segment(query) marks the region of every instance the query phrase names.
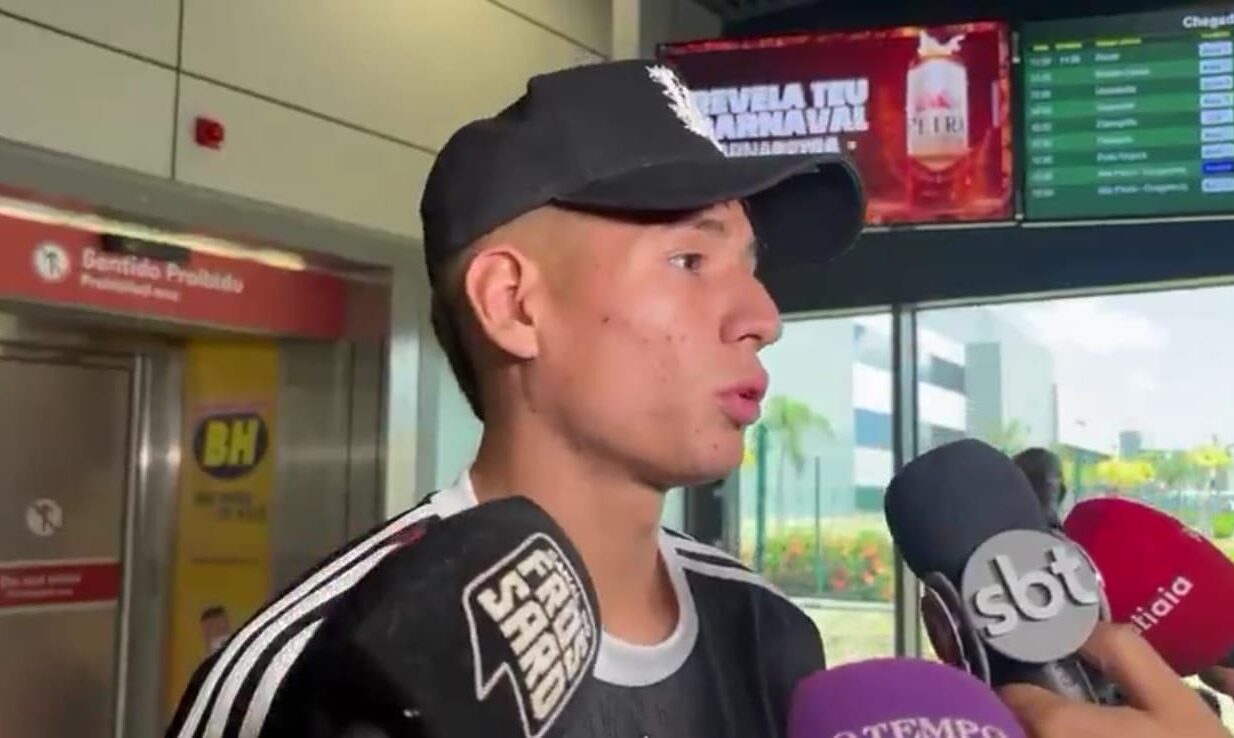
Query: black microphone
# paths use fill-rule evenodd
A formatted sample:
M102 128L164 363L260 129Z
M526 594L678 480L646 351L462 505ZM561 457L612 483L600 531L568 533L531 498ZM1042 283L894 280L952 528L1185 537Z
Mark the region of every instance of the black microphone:
M1074 699L1098 703L1099 698L1076 651L1085 643L1101 616L1104 599L1099 575L1087 556L1074 543L1050 530L1048 519L1023 473L1007 456L981 441L967 439L939 447L910 462L892 479L885 497L885 514L890 531L908 566L927 588L927 629L949 633L952 653L939 655L996 687L1011 683L1030 683Z
M353 718L332 721L341 727L332 733L362 738L484 736L494 738L550 738L575 734L575 715L586 709L602 632L597 597L582 560L562 530L543 510L526 498L514 497L488 502L433 523L419 538L396 552L357 586L366 590L348 598L345 612L336 612L319 636L329 649L331 640L345 640L346 661L338 665L356 693Z

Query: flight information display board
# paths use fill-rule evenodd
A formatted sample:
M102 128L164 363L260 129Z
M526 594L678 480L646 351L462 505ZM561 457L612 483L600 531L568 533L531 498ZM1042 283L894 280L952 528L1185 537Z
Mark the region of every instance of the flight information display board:
M1234 213L1234 5L1219 9L1183 10L1026 24L1021 39L1023 80L1024 206L1026 220Z

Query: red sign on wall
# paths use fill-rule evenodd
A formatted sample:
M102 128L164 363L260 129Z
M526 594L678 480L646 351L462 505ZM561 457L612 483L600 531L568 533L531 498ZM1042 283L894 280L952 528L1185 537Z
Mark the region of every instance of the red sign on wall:
M16 608L108 602L116 601L120 594L122 574L119 562L112 560L66 560L42 562L0 562L0 613Z
M104 251L102 235L89 231L0 216L0 298L15 298L68 307L79 307L132 315L214 325L218 327L329 340L343 336L347 329L348 283L340 277L315 271L282 269L256 262L190 251L183 261L172 262Z
M805 33L772 37L665 44L660 51L678 70L722 147L731 157L807 153L841 153L848 156L859 170L868 196L867 219L870 223L921 223L1004 220L1012 218L1012 147L1010 111L1011 54L1007 25L994 22L977 22L951 26L913 27L834 33Z

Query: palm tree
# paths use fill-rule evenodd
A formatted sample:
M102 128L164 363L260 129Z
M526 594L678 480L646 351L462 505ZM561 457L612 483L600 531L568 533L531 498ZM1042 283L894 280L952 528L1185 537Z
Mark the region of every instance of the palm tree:
M767 450L773 435L780 450L777 472L777 506L781 513L784 494L783 476L786 463L791 465L799 474L806 461L804 441L807 434L812 428L827 436L832 434L831 426L824 416L811 408L808 403L783 396L773 396L768 402L761 421L752 426L743 463L756 465L756 481L754 567L761 571L766 533L766 503L767 491L766 476Z
M786 396L773 396L769 401L762 422L779 447L776 489L776 516L778 521L783 517L786 493L785 484L785 471L790 466L797 475L801 474L806 461L804 442L810 431L817 431L826 437L833 435L831 425L825 417L813 409L808 403Z

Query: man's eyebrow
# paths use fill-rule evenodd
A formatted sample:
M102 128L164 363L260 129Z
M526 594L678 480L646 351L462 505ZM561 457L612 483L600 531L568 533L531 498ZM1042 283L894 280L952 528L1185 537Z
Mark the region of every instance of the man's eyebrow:
M706 216L700 216L692 220L694 228L725 237L729 232L729 227L726 221ZM761 245L755 237L747 243L745 248L747 257L752 265L757 266Z
M728 234L728 226L726 222L722 220L706 216L699 216L692 221L695 228L723 236Z

